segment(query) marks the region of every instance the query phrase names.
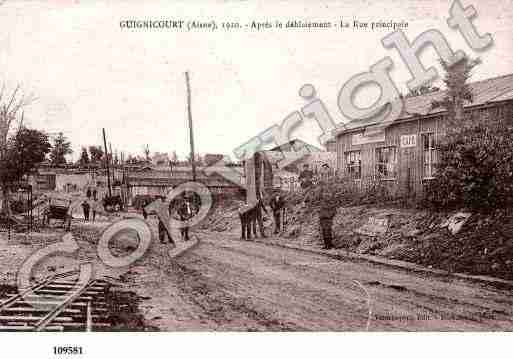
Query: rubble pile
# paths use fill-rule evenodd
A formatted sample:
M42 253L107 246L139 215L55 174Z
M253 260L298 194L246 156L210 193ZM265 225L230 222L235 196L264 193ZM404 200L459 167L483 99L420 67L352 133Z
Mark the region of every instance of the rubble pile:
M473 214L458 233L453 234L446 228L435 226L405 241L404 246L394 253L390 253L393 257L454 272L458 272L487 275L508 279L513 279L513 214L505 211L499 211L492 214ZM444 225L443 220L439 225Z
M502 210L486 214L459 212L435 212L425 209L406 208L388 198L378 185L362 195L344 183L324 183L305 191L283 192L286 204L286 213L284 217L285 228L281 235L274 239L301 247L320 248L322 241L320 235L318 219L318 209L322 198L328 199L338 209L333 224L334 244L336 248L360 254L374 255L407 261L434 268L455 272L488 275L509 279L513 279L513 211ZM218 232L230 231L235 232L240 231L238 212L240 201L217 203L208 217L201 223L200 228ZM271 234L273 227L272 214L264 215L264 224L267 234Z
M220 232L231 231L241 226L238 223L239 219L238 214L238 208L242 202L240 201L229 199L226 200L215 202L207 216L201 222L198 226L199 229L205 230L207 229L211 231Z
M491 214L472 214L455 234L447 223L453 213L432 212L425 210L406 209L390 207L380 208L370 205L339 207L333 224L334 242L335 247L359 254L377 255L392 259L398 259L452 272L487 275L513 280L513 213L499 212ZM298 208L293 212L299 221L288 226L285 236L299 245L319 247L321 243L318 224L315 211ZM371 220L381 219L385 222L384 233L367 233L363 230Z

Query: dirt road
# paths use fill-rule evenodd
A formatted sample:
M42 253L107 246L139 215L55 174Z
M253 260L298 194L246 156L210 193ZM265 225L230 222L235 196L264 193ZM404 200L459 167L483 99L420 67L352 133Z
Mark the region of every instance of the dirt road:
M502 289L454 278L418 274L366 262L342 261L291 249L286 249L230 238L226 235L201 233L200 245L173 260L165 257L166 245L155 244L147 258L129 272L126 278L134 291L144 298L141 308L148 324L164 330L299 330L314 331L333 330L509 330L513 329L513 299L510 289Z

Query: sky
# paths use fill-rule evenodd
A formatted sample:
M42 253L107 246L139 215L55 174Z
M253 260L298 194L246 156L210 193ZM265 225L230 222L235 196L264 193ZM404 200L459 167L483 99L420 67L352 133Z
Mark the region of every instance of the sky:
M472 80L480 80L513 72L513 1L462 1L463 6L473 5L479 15L473 21L480 34L491 33L494 45L479 54L469 48L458 31L449 28L446 22L452 1L433 0L407 1L398 0L292 1L121 1L49 0L45 2L5 0L0 7L0 73L8 89L20 84L25 93L34 95L38 98L24 110L27 125L52 133L62 131L72 142L76 160L81 146L102 145L101 129L106 128L108 140L117 151L141 155L145 144L154 152L176 152L183 158L189 151L185 80L184 71L190 72L196 152L233 154L233 150L306 104L297 93L303 84L312 84L336 123L347 121L337 107L337 97L341 88L353 75L369 70L370 66L388 55L394 62L391 78L406 93L405 82L411 78L408 71L395 49L384 49L380 40L392 30L358 30L352 29L296 30L178 31L174 30L120 29L120 21L130 19L166 19L226 22L275 21L299 20L308 21L407 21L409 27L403 30L410 41L424 31L435 28L444 34L453 50L461 49L472 57L479 57L484 61L474 72ZM307 120L290 135L318 146L320 130L314 121ZM371 87L355 101L362 106L372 104L378 93ZM426 67L437 65L437 54L429 47L420 56Z

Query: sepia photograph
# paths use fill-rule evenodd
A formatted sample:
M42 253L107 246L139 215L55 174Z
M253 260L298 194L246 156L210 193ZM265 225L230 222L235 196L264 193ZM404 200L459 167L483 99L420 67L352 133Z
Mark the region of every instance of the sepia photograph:
M0 336L22 341L20 332L51 332L41 357L93 357L92 349L69 336L92 332L98 340L139 333L125 338L127 349L138 344L130 338L160 338L162 346L176 334L199 335L252 333L242 338L247 345L269 331L276 340L290 334L309 333L294 339L300 343L320 333L319 340L342 341L335 333L367 333L360 346L386 333L503 333L513 331L513 1L431 0L304 0L258 1L2 0L0 8Z

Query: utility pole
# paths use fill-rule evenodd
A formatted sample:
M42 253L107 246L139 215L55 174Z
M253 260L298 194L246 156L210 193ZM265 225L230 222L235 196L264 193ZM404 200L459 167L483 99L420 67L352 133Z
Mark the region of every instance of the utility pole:
M109 197L112 197L111 183L110 178L109 159L109 152L107 148L106 135L104 127L103 130L103 137L105 153L106 158L105 159L107 174L108 189Z
M188 112L189 134L190 140L191 156L190 154L192 169L192 181L195 182L196 180L196 173L195 156L194 145L193 130L193 126L191 108L191 91L190 86L189 73L185 72L186 81L187 89L187 100Z
M112 171L112 177L111 182L114 187L115 179L115 172L116 168L115 167L113 154L111 141L110 143L109 141L110 159L110 167Z

